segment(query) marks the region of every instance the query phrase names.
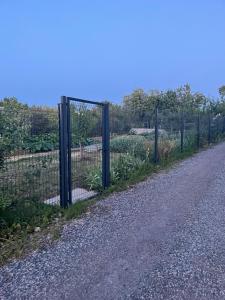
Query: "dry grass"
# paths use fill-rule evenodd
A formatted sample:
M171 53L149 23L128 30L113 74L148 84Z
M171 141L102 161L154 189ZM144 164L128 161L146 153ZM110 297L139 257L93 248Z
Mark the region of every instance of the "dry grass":
M176 141L174 140L162 139L159 141L158 148L159 159L168 159L170 154L176 149L177 145Z

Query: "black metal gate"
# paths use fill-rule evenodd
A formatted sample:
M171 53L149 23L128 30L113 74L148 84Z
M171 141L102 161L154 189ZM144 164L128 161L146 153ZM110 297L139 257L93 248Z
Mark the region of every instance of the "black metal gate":
M105 103L79 99L71 97L61 96L61 102L58 106L59 110L59 137L60 141L59 145L60 177L60 203L61 207L67 207L73 202L73 198L72 189L73 191L72 174L73 169L72 166L72 142L71 119L71 105L74 103L81 103L85 105L88 104L98 106L101 110L102 117L101 120L101 166L102 170L101 174L102 178L102 186L104 189L110 186L110 154L109 143L110 139L109 122L109 104Z

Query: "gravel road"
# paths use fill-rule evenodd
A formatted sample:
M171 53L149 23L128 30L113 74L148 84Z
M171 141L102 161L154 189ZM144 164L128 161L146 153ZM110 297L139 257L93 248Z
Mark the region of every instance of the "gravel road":
M164 171L124 192L114 194L95 205L91 212L81 219L74 221L65 227L62 237L56 244L48 249L36 252L22 260L14 262L0 269L0 299L106 299L206 299L225 299L225 142L182 162L168 172Z

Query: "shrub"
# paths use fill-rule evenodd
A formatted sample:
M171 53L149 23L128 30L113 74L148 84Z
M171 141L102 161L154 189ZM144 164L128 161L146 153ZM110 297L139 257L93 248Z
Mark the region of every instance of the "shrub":
M24 149L28 150L33 153L51 151L58 148L58 138L57 134L53 133L47 133L49 134L45 134L34 136L32 136L26 139L25 145Z
M123 135L125 136L120 136L115 138L111 140L111 143L110 148L112 152L123 153L127 153L136 157L138 157L142 159L143 160L149 157L150 157L151 148L151 144L147 140L145 137L138 135Z
M0 170L4 168L4 165L7 158L9 157L10 153L11 150L9 149L11 148L10 143L11 143L10 139L6 138L3 138L0 133Z
M101 190L102 188L102 171L100 167L98 166L93 166L89 168L88 167L86 174L86 178L85 180L87 185L90 189L97 190Z
M118 180L125 180L129 178L131 173L141 167L144 163L144 161L139 158L136 157L136 158L128 154L126 155L121 155L119 158L112 162L112 164L111 168L113 173L114 173L114 178L113 177L112 179L112 183L114 183L113 180L115 177L116 182Z
M186 148L196 148L196 133L192 131L189 131L188 133L187 131L184 137L184 144Z
M142 133L141 136L143 136L149 141L154 141L155 137L155 130L153 130L153 131L149 133L145 132L147 133ZM168 134L165 130L161 129L160 130L159 128L158 133L159 138L164 138L164 139L168 138Z
M114 184L118 181L121 180L125 180L129 178L132 173L133 172L142 166L145 163L140 158L136 158L128 154L123 154L117 159L112 162L110 171L110 175L111 183ZM92 166L87 170L86 177L86 183L89 188L95 190L102 190L102 171L100 167L98 166Z
M35 185L39 182L44 170L46 169L50 169L53 159L53 157L47 156L45 157L39 157L36 159L30 162L26 165L26 168L23 173L21 187L21 192L25 192L29 191L29 187L33 187L32 193L39 190L37 190L35 189Z
M11 205L12 201L12 197L6 193L0 192L0 211L5 209Z
M0 237L5 232L1 232L1 229L5 228L5 229L15 225L15 224L19 224L22 229L24 229L28 226L40 226L47 224L56 213L60 211L60 207L56 206L47 205L39 202L38 199L22 199L22 197L19 201L14 201L4 209L0 209Z

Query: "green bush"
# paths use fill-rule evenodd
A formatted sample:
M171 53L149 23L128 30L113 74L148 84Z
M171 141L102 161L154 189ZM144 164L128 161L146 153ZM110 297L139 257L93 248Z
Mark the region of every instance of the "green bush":
M143 133L139 135L144 137L149 141L154 141L155 137L155 131L150 132L152 133ZM168 133L164 130L159 129L158 133L158 137L160 138L164 138L164 139L168 138Z
M76 135L77 134L72 134L72 147L80 147L80 143L83 146L87 146L92 145L97 143L91 138L86 138L78 139Z
M51 150L57 149L58 145L58 135L55 133L47 133L49 134L45 134L34 136L32 136L26 139L24 148L27 150L28 150L33 153L42 152L53 151Z
M15 224L19 224L21 228L25 228L28 226L41 226L48 223L53 215L60 211L60 207L56 206L47 205L43 203L41 203L36 199L21 199L17 201L14 201L8 206L4 209L0 209L0 237L1 235L1 229L8 228L15 225Z
M150 157L151 147L150 142L148 142L146 138L142 136L138 135L122 135L124 136L119 136L112 139L110 143L110 148L112 152L123 153L127 153L133 156L138 157L144 160L145 159L149 157Z
M113 171L114 175L114 178L111 179L112 183L116 183L112 181L115 177L115 181L120 180L125 180L129 178L131 173L141 167L144 163L144 161L139 158L131 156L132 155L126 154L128 155L121 155L119 158L112 162L111 170L111 174Z
M6 137L6 138L1 137L1 133L0 136L0 170L4 168L6 159L10 156L11 148L10 150L11 146L10 143L11 143L10 139Z
M114 184L118 181L121 180L125 180L129 178L132 173L133 172L141 167L144 163L144 161L139 158L131 156L132 155L126 154L122 154L120 157L112 162L110 170L110 175L111 183ZM86 177L86 183L89 188L95 190L102 190L102 171L100 167L98 166L92 166L87 170Z
M11 205L12 201L12 197L9 196L7 192L0 192L0 211L5 209Z
M89 188L95 190L101 190L102 188L102 169L98 166L93 166L89 168L88 169L86 173L86 183Z
M189 131L185 133L184 138L184 145L186 148L190 148L191 150L191 148L195 149L197 144L196 133L193 131Z

